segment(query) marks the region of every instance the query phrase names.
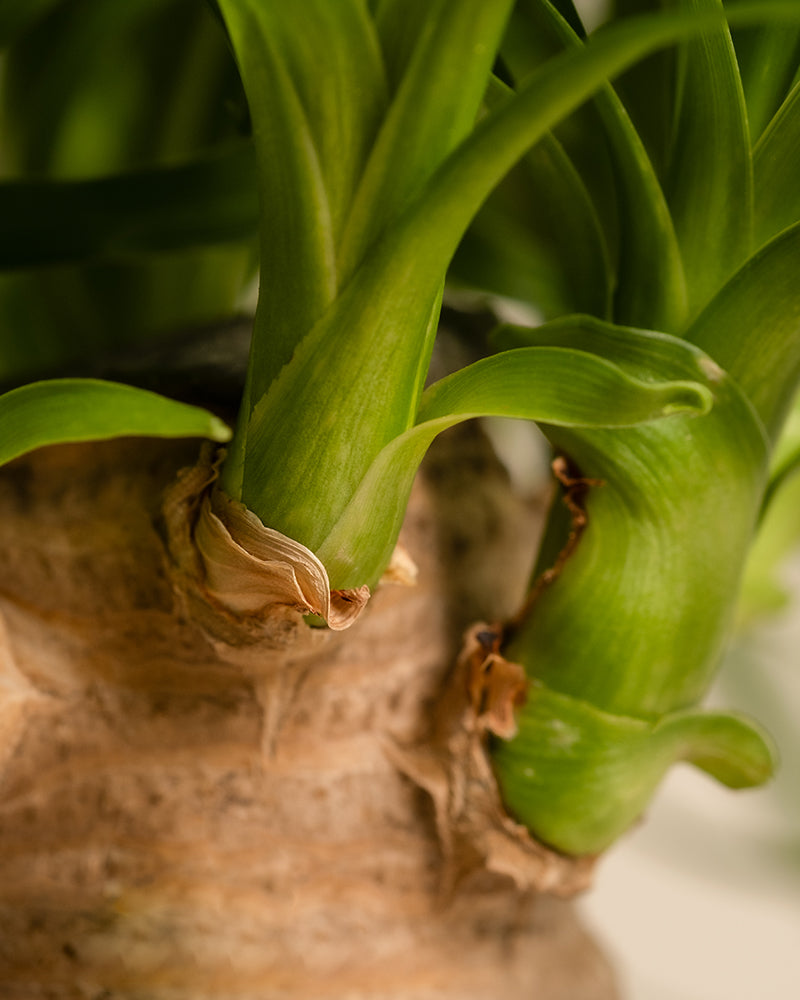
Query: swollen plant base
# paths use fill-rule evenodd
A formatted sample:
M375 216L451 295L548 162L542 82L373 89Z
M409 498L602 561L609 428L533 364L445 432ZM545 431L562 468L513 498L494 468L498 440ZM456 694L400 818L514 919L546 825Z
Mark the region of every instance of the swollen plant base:
M518 543L525 515L475 431L453 435L416 487L402 541L420 568L417 586L382 586L349 631L308 629L298 612L278 614L273 631L215 610L201 613L202 595L183 585L169 552L160 500L180 468L197 458L194 445L136 442L45 449L0 474L0 959L0 997L4 1000L146 1000L610 1000L616 993L607 963L574 918L570 902L533 889L537 871L565 895L586 881L586 869L537 850L508 873L491 866L495 804L468 829L447 816L448 783L446 757L459 743L476 749L466 706L453 707L453 671L463 631L471 621L508 615L519 594L526 561Z

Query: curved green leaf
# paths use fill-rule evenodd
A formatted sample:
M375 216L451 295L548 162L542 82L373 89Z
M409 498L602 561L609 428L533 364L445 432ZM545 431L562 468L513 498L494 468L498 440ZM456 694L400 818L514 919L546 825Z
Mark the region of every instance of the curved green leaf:
M667 350L642 377L628 372L602 355L602 347L584 350L544 344L491 356L434 384L423 395L416 425L388 444L376 457L334 526L316 550L338 588L376 580L388 562L398 533L415 473L429 445L438 433L460 422L480 415L531 419L564 426L625 427L679 413L705 414L713 399L695 354L680 341L667 339L673 349L670 367L666 362ZM631 333L631 339L648 340L648 335Z
M16 180L0 183L0 269L16 269L112 257L125 257L202 245L250 240L257 232L258 210L255 164L251 144L245 143L180 166L141 170L114 176L82 181Z
M209 411L168 399L155 393L121 384L89 379L63 379L33 383L0 395L0 465L23 454L46 445L107 439L125 436L186 437L205 437L222 443L231 437L230 429Z
M641 816L666 770L676 761L689 761L730 786L737 788L760 784L771 776L775 759L768 736L740 716L694 712L673 713L656 722L603 712L584 700L563 695L536 681L531 684L526 704L517 712L518 734L511 741L495 741L492 747L493 764L507 806L537 837L562 851L578 855L600 853Z
M526 665L537 679L558 690L616 714L648 717L696 703L707 688L728 628L745 557L756 523L767 470L768 446L761 423L738 387L712 360L684 345L695 367L706 372L706 385L716 401L709 413L613 430L542 427L556 449L569 457L574 473L605 484L589 490L584 501L588 523L554 583L543 589L508 647L509 657ZM584 319L576 331L563 323L560 332L566 344L580 343L582 338L607 339L612 358L625 350L625 331ZM639 375L649 362L632 337L624 364L630 375ZM557 553L562 546L559 503L545 539L556 533L555 542L544 550Z

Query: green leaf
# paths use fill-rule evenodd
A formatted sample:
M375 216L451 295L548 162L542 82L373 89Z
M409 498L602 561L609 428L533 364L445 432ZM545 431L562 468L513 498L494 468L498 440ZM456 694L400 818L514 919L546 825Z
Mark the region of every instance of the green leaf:
M746 101L750 134L754 142L761 136L765 128L779 108L790 88L800 60L800 28L783 24L767 24L759 25L734 33L734 43L741 74Z
M449 261L472 216L504 172L563 115L568 113L613 74L651 50L701 26L718 23L719 18L678 13L616 26L584 48L550 60L516 95L487 116L439 168L408 209L373 246L360 267L324 315L296 347L291 359L261 397L252 390L230 465L223 470L223 486L230 492L242 482L241 499L268 524L315 549L336 523L380 450L410 426L414 417L433 327L431 319ZM264 374L253 355L252 371ZM294 320L276 315L276 325ZM280 340L281 332L261 327Z
M121 384L88 379L64 379L32 383L0 395L0 464L4 464L21 455L43 446L61 443L101 440L124 436L187 437L206 437L222 443L230 438L230 431L223 422L205 410L169 399L148 391Z
M428 180L441 161L451 152L471 129L477 115L511 4L510 0L438 0L417 6L418 37L369 157L348 220L341 251L341 267L345 277L353 273L366 250Z
M760 785L771 776L775 760L770 740L754 724L736 715L680 711L653 722L604 712L584 700L565 696L536 681L532 683L526 704L517 712L519 734L509 742L495 741L492 748L493 763L507 807L539 838L564 852L578 855L602 852L642 815L667 769L678 760L690 761L732 788Z
M620 227L617 235L606 222L606 243L612 247L618 243L618 254L614 316L619 323L643 325L675 332L681 328L686 310L686 285L678 244L665 198L647 152L618 96L610 86L605 86L593 98L597 121L585 128L586 114L582 114L575 126L592 137L592 155L584 169L587 179L597 172L597 149L599 144L608 149L613 180L613 198L618 206L613 228ZM526 8L539 32L543 29L567 50L581 48L580 39L547 3ZM608 202L610 194L600 191L594 196ZM605 210L598 207L598 216L602 218Z
M581 348L547 345L540 334L539 346L514 350L486 358L434 384L423 395L416 425L392 441L379 453L341 515L316 552L339 588L377 579L391 556L415 473L429 445L440 431L475 416L501 416L536 420L563 426L624 427L679 413L704 413L711 405L711 393L698 381L705 378L693 355L680 341L655 338L664 351L641 376L631 375L602 354L603 343ZM631 339L641 338L644 353L651 335L631 333ZM671 371L665 374L661 370L672 353ZM686 363L681 367L673 363L679 354Z
M800 222L779 235L755 254L720 291L686 333L686 338L708 353L736 380L758 413L771 438L777 437L800 380Z
M675 85L676 67L676 53L674 49L657 52L643 60L624 73L615 86L647 151L659 179L663 184L670 156L675 115L676 89ZM665 5L664 0L615 0L614 13L616 18L661 10Z
M727 25L722 24L682 43L680 50L678 82L680 99L667 188L669 203L683 258L689 289L689 313L693 317L749 254L752 222L752 175L751 152L745 102L735 54ZM678 0L678 6L685 11L723 11L722 0Z
M446 160L408 212L384 239L391 244L393 266L402 271L410 267L439 276L440 260L450 258L476 210L506 172L549 129L616 74L650 52L688 34L721 22L717 10L703 14L679 11L624 21L597 33L590 45L555 56L528 78L513 97L482 119L467 140ZM764 0L760 5L738 4L735 18L745 21L780 15L800 20L800 7ZM382 242L374 250L376 256L384 251Z
M206 155L181 166L141 170L115 176L83 181L17 180L0 183L0 269L15 269L113 257L127 257L206 244L248 241L255 235L258 217L255 165L251 144L247 143Z
M754 226L755 246L759 247L786 228L800 220L800 188L797 165L800 158L800 81L787 97L757 144L754 153L754 177L755 181Z
M565 150L552 134L545 135L507 175L476 216L458 248L448 274L448 281L532 303L547 319L573 312L586 312L604 316L610 312L612 275L608 252L600 222L585 184ZM493 107L512 93L497 80L489 90L498 92L489 102Z
M663 377L698 379L715 397L710 412L694 417L681 415L632 428L589 429L542 427L557 452L567 455L573 473L605 484L588 489L585 499L586 527L554 582L543 588L506 652L550 687L616 714L651 717L696 703L707 688L728 629L744 561L754 531L766 477L768 448L762 425L735 383L713 361L684 342L663 336L652 341L652 354L661 358L657 367L640 334L579 317L574 323L550 324L566 346L606 342L605 354L633 377L644 378L651 365ZM564 546L559 505L546 535L545 550L557 552Z

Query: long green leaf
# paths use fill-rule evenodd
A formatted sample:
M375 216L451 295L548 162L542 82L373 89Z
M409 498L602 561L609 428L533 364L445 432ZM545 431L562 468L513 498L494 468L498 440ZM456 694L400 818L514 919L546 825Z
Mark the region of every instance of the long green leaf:
M356 196L343 241L341 267L345 276L353 273L369 244L394 220L413 195L424 185L441 161L460 142L473 126L511 5L510 0L436 0L418 15L421 31L369 159Z
M609 85L599 90L593 103L599 121L591 126L596 134L592 134L594 150L600 143L609 150L617 210L615 225L619 227L617 272L614 316L618 322L678 332L684 320L686 308L686 285L678 244L665 198L647 152L618 96ZM537 38L543 28L562 48L581 48L580 39L549 3L526 5L531 14L535 13ZM596 152L583 172L594 173L597 169ZM606 225L606 239L609 246L615 246L616 239ZM609 200L602 192L594 196Z
M275 29L286 4L260 4L252 0L221 0L220 6L230 33L249 103L257 157L261 205L261 268L270 279L262 284L254 342L253 376L257 383L256 398L287 359L297 341L306 333L334 298L337 284L332 211L315 137L285 55L276 46L285 33ZM268 340L258 332L266 327L271 331Z
M786 228L800 220L800 184L798 180L798 163L800 159L800 81L787 97L754 149L754 171L755 189L754 212L754 246L759 247Z
M763 24L734 33L734 43L741 74L747 107L750 134L754 142L761 136L765 128L779 108L790 88L800 60L800 28L783 24Z
M107 439L124 436L187 437L203 437L222 442L230 439L230 431L224 423L205 410L175 401L148 391L121 384L88 379L63 379L33 383L0 395L0 464L4 464L21 455L46 445Z
M800 471L800 394L798 394L776 444L772 459L770 471L770 482L764 499L763 508L767 509L775 496L781 489L786 482ZM798 518L798 530L800 530L800 518Z
M472 216L507 170L550 128L616 74L645 55L703 27L720 23L720 14L712 10L704 14L678 11L624 21L598 33L584 49L566 52L550 60L527 80L515 96L484 118L460 148L442 166L406 215L375 249L371 264L375 268L424 271L438 280L440 261L451 256ZM744 23L772 16L800 20L800 6L774 0L762 0L762 4L740 4L728 16Z
M694 316L750 253L753 200L751 150L744 96L733 46L727 25L720 25L682 43L679 64L680 101L668 183L668 200L682 252L689 289L689 315ZM687 11L723 11L722 0L679 0L678 7Z
M447 281L530 303L547 319L573 312L586 312L602 316L610 315L613 278L607 247L597 214L586 187L565 150L552 134L546 135L503 180L474 219L457 250L449 271Z
M652 368L640 377L630 375L602 354L604 342L578 350L568 345L555 347L542 336L537 346L493 355L431 386L423 396L417 424L386 446L375 459L344 511L317 552L337 586L350 586L355 579L375 581L388 562L404 513L413 478L425 452L437 434L455 424L477 416L500 416L537 420L562 426L627 426L660 419L675 413L704 413L712 402L702 369L682 342L658 337ZM630 340L641 338L644 352L650 336L631 332Z
M676 54L673 49L657 52L638 63L623 74L615 84L615 88L620 95L662 184L665 180L671 149L675 121L676 83ZM669 5L668 0L616 0L613 6L615 18L661 10Z
M15 269L113 257L127 257L200 245L247 241L255 236L258 218L256 175L252 147L247 142L180 166L138 171L86 181L18 180L0 183L0 269Z
M613 278L607 248L600 221L585 184L560 142L549 132L530 150L494 191L471 224L454 257L447 280L531 303L548 319L568 313L584 312L605 316L610 312ZM496 107L514 92L494 78L486 96L488 107Z
M247 445L243 480L239 479L240 455L223 472L223 486L230 491L243 481L241 499L271 525L316 549L341 516L378 453L413 422L417 398L416 377L429 335L431 310L440 291L446 267L473 214L502 174L563 115L569 112L613 74L651 50L701 26L719 22L719 17L680 13L616 25L584 49L564 53L537 72L519 93L482 120L467 140L448 158L407 212L387 231L327 312L296 349L290 361L262 398L257 399L246 427ZM745 13L756 16L750 5Z

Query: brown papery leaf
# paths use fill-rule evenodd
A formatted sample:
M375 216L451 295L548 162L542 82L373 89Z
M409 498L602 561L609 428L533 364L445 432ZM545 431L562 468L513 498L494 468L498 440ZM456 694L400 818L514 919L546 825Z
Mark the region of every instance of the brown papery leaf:
M353 624L371 595L367 586L331 592L327 572L318 558L302 544L263 524L257 516L243 505L216 489L202 501L194 533L195 541L204 565L207 591L221 604L237 615L260 615L271 605L289 606L304 614L313 614L325 619L331 629L342 630Z

